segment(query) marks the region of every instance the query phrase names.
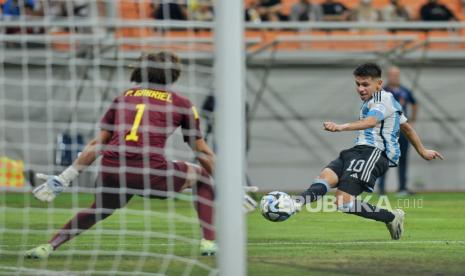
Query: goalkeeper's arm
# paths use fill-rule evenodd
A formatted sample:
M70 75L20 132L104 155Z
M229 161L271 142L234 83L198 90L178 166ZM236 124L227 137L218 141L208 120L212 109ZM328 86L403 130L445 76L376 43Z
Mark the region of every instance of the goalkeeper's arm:
M199 162L204 169L211 175L213 176L215 163L215 155L206 142L203 138L201 138L196 140L194 145L190 148L196 153L196 157Z
M107 144L111 137L112 133L106 130L102 130L97 137L91 140L85 147L83 151L73 163L71 166L66 169L58 176L52 176L41 174L37 174L37 177L45 182L33 190L33 193L36 198L42 201L50 202L67 187L69 186L72 181L78 177L79 173L93 163L97 159L99 152L98 147L103 144Z
M101 130L98 136L90 141L85 147L84 149L78 157L74 162L72 166L77 172L80 172L86 168L90 165L97 159L99 152L98 147L103 144L107 144L111 137L112 133L106 130Z

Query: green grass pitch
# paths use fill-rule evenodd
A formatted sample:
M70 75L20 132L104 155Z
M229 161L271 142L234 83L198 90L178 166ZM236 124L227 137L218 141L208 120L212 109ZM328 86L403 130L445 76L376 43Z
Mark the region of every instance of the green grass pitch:
M400 200L390 196L392 206L401 205L406 212L405 235L400 241L391 241L386 227L381 223L370 221L351 215L336 213L312 213L304 211L284 222L278 223L269 222L262 218L258 210L248 215L248 275L408 275L465 275L465 201L463 193L440 193L436 194L422 194ZM216 266L215 258L199 256L198 247L199 231L195 214L190 202L185 200L165 200L134 198L128 206L59 249L46 261L30 260L21 258L24 251L44 242L79 209L90 205L93 196L86 194L61 194L50 207L31 198L29 194L3 193L0 197L0 274L5 275L50 275L57 270L59 276L65 271L89 275L132 275L134 270L169 275L208 275Z

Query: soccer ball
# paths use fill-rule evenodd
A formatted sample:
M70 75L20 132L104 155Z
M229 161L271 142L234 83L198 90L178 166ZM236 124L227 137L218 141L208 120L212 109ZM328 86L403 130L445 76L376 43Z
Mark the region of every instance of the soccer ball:
M262 215L268 220L275 222L279 222L287 220L291 215L295 213L295 209L296 211L294 200L287 194L283 192L277 191L273 191L262 197L260 205Z

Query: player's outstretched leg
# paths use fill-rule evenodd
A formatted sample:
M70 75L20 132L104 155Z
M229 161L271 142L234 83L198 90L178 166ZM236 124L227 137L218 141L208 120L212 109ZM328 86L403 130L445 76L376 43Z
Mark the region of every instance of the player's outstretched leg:
M56 249L64 243L83 232L91 227L97 222L104 219L110 215L110 213L102 213L98 214L96 211L96 203L94 202L91 207L87 209L80 212L60 229L52 238L48 243L39 246L26 252L25 256L29 258L35 258L42 259L46 258Z
M25 252L25 257L42 259L46 258L55 250L64 243L88 229L98 222L110 216L117 208L121 208L128 202L132 195L126 195L126 201L121 203L119 194L112 194L105 193L96 195L96 199L90 208L81 211L58 231L47 244L44 244Z
M309 188L300 195L303 200L303 204L305 204L310 203L315 201L326 194L330 189L330 188L326 180L322 179L315 179L314 181Z
M337 174L333 170L329 168L324 168L320 174L314 181L309 188L300 195L300 199L297 200L295 205L296 209L296 212L300 211L303 205L310 203L317 200L323 196L333 187L339 182Z
M404 217L405 213L401 210L397 209L392 212L386 209L376 207L367 202L357 200L351 195L343 191L339 190L336 193L336 203L339 210L345 213L352 214L369 219L379 221L385 223L391 235L392 239L396 240L400 239L403 233L403 225Z

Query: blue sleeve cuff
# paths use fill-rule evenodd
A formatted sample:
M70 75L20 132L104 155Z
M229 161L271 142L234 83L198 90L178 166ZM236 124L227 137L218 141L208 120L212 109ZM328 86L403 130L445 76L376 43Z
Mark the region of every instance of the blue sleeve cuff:
M374 117L378 120L376 121L382 121L384 118L384 114L377 110L370 110L367 115L367 117Z

